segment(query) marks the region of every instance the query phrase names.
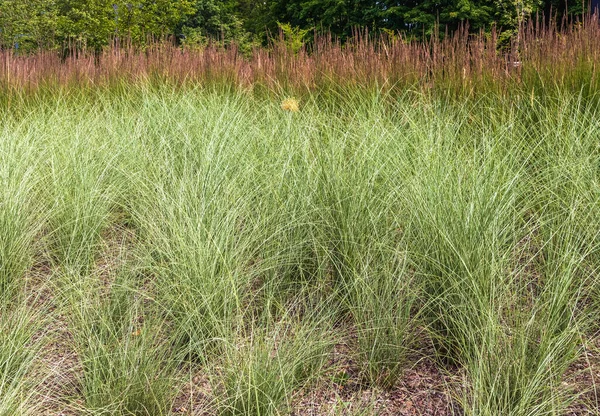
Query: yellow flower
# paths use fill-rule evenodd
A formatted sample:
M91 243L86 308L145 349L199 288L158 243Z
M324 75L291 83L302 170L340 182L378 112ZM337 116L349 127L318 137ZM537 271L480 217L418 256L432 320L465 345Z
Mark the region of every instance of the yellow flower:
M297 99L293 98L287 98L282 101L281 106L281 107L284 111L297 112L299 111L299 102Z

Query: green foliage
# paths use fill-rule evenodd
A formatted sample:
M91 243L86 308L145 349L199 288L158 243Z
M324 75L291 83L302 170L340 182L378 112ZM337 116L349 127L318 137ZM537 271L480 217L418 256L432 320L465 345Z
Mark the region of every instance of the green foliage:
M278 22L278 26L282 33L283 34L285 43L288 49L294 53L296 53L300 51L304 45L304 39L311 29L302 29L297 27L293 27L288 23L282 23Z
M503 1L495 0L496 14L500 26L515 28L529 17L533 13L539 10L543 4L543 0L521 0Z
M2 0L0 3L0 47L5 48L14 48L18 50L27 52L39 48L51 48L55 46L56 42L56 33L58 25L58 14L54 0Z
M115 26L115 14L111 3L107 0L56 0L56 6L58 11L57 28L60 40L71 40L77 42L84 47L92 49L98 49L109 41L110 37L116 35Z
M193 1L189 0L170 1L168 0L145 0L131 1L121 0L113 4L113 17L116 23L115 33L119 36L129 38L136 43L142 43L147 40L148 36L164 37L174 35L179 35L178 30L179 23L195 12Z
M356 28L367 28L377 31L383 29L410 33L414 36L432 35L438 27L443 34L445 27L451 30L468 23L470 30L489 29L495 24L508 33L537 12L552 13L558 17L567 12L584 13L581 3L571 1L566 4L552 0L521 0L503 1L463 0L424 1L370 0L269 0L258 2L242 0L0 0L0 45L5 48L13 47L25 52L40 48L53 48L62 47L69 42L76 42L79 47L98 50L108 45L111 40L127 38L138 44L143 44L153 37L173 37L186 46L200 46L211 40L224 44L235 43L249 50L258 38L265 40L280 30L287 31L291 49L298 50L304 34L311 30L327 31L343 39L351 35ZM278 22L285 22L289 27L284 27Z
M196 0L193 5L193 10L181 24L183 32L192 33L192 31L196 31L204 37L222 40L228 40L237 39L243 36L243 24L236 8L236 2L231 0Z

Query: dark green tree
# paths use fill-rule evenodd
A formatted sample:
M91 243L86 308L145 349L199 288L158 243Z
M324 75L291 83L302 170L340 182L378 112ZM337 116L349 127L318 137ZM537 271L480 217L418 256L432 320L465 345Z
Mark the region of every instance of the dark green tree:
M438 28L441 34L467 24L471 30L489 29L494 25L502 30L505 39L514 36L519 25L531 17L544 15L547 21L554 19L560 23L564 17L579 15L587 11L590 3L571 0L320 0L40 0L0 0L0 47L15 48L25 52L39 48L56 48L71 42L97 51L104 47L113 39L129 39L140 45L150 38L173 36L186 44L202 44L210 39L252 46L258 37L265 43L269 36L276 36L282 24L292 32L309 30L326 31L342 39L352 35L356 28L367 28L374 34L381 30L406 32L416 37L431 35ZM592 0L593 4L599 4L600 0Z
M58 16L57 21L57 33L60 41L64 42L68 40L73 40L86 47L97 50L108 43L109 39L115 35L116 25L116 16L113 4L110 0L56 0Z
M56 33L58 21L58 14L54 0L0 0L0 46L3 48L14 48L18 50L26 52L40 48L55 48Z
M193 0L179 0L175 1L167 0L122 0L114 1L113 6L115 23L116 27L115 32L117 36L130 38L135 43L142 43L150 36L158 37L179 36L182 22L195 13L195 5Z

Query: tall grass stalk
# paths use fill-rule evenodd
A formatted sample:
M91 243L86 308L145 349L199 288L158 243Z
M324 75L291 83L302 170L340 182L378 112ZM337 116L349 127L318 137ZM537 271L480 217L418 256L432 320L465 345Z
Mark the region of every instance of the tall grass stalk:
M3 50L0 56L0 85L3 91L2 99L6 104L15 103L14 97L57 87L63 89L94 87L100 85L121 89L132 83L159 85L166 82L176 86L203 85L223 85L248 91L276 91L282 88L302 92L360 86L375 89L382 87L397 91L416 86L423 91L446 92L460 97L478 95L487 91L507 95L516 86L525 85L527 90L558 87L579 89L583 87L591 95L598 87L597 69L600 25L596 15L589 15L578 21L561 23L539 16L520 26L517 36L520 41L507 44L497 32L495 26L486 32L470 33L468 24L441 38L438 31L427 39L415 40L399 34L393 36L375 35L358 30L343 45L326 33L315 33L314 42L295 53L287 47L285 39L275 40L267 47L257 48L245 56L235 44L227 48L210 45L203 48L181 48L169 42L157 42L138 50L128 42L120 44L111 41L111 46L100 53L74 48L67 57L55 51L41 51L28 55L21 55L12 50Z

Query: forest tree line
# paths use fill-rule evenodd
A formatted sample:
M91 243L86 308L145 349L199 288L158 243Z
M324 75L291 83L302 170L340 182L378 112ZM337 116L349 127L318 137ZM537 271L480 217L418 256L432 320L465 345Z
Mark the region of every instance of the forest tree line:
M57 49L73 43L98 50L116 39L126 39L136 44L142 44L153 38L169 37L184 45L200 46L212 41L226 44L232 42L249 47L262 44L282 29L290 36L302 37L315 31L327 32L342 40L351 35L356 28L367 28L372 33L401 32L414 37L428 36L438 28L443 32L454 29L467 22L470 30L490 30L495 27L508 37L521 22L536 16L559 20L566 16L576 16L586 12L599 1L547 0L425 0L220 0L0 0L0 47L16 49L25 52L40 49Z

